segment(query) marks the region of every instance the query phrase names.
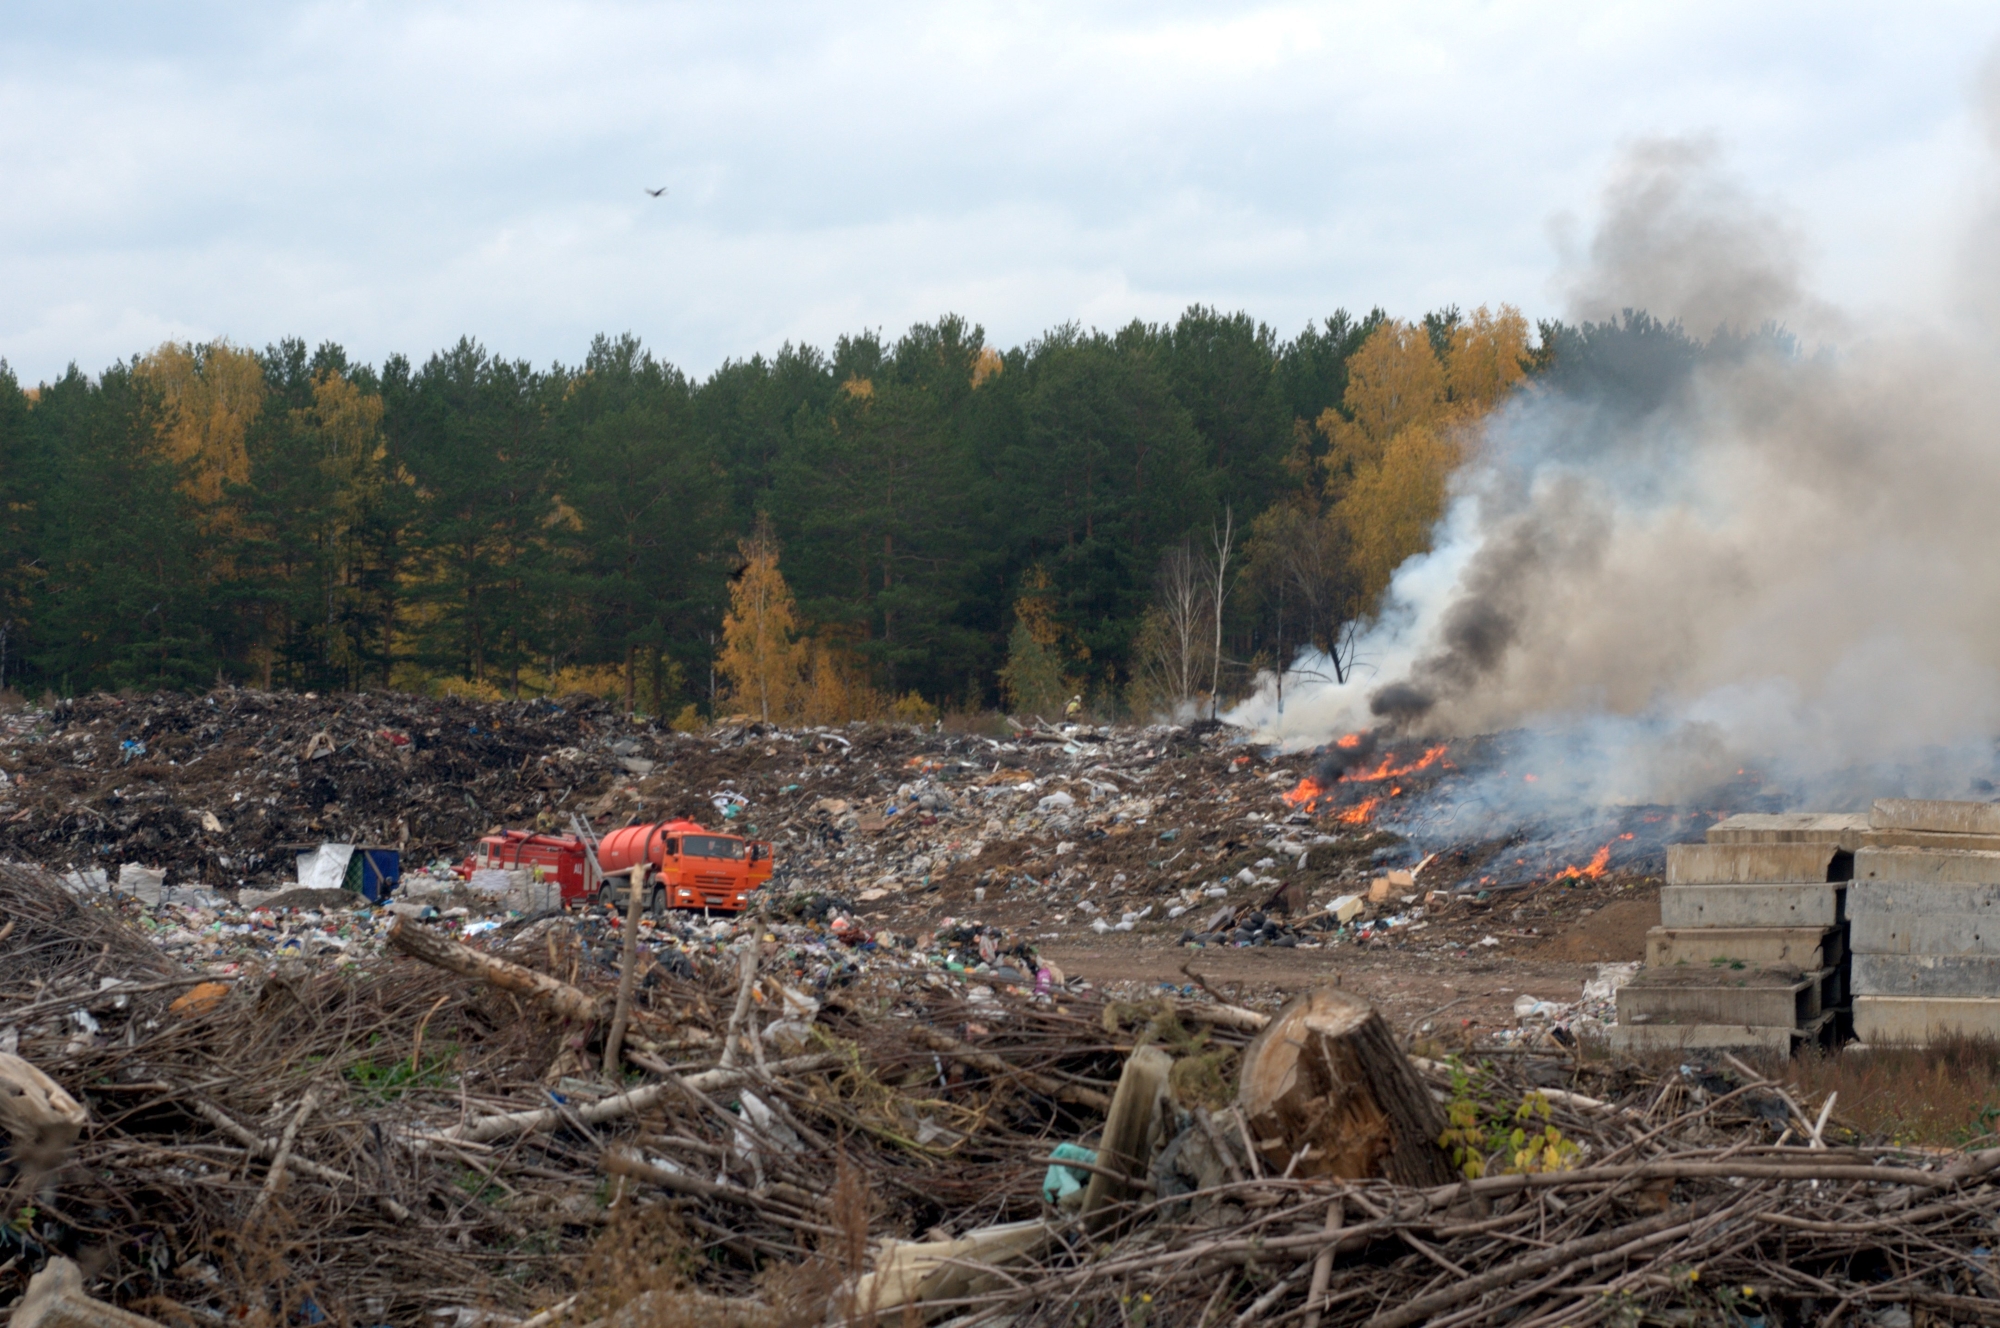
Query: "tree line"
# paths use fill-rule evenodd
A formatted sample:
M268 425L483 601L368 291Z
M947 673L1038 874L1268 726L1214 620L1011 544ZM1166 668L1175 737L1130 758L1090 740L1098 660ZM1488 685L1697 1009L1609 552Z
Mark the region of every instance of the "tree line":
M761 683L744 660L744 603L774 605L784 713L825 719L963 708L1161 710L1197 704L1314 645L1337 667L1398 562L1423 547L1480 416L1550 363L1550 347L1588 331L1544 325L1536 338L1515 310L1438 311L1416 322L1338 312L1287 339L1245 314L1192 307L1175 322L1102 332L1066 325L1012 350L989 346L981 328L948 316L890 341L872 332L727 363L698 381L624 337L598 337L579 365L538 368L466 340L425 360L355 364L338 345L166 345L103 370L26 387L0 362L0 685L24 692L205 687L221 680L297 689L426 689L515 696L594 690L664 716L738 710Z

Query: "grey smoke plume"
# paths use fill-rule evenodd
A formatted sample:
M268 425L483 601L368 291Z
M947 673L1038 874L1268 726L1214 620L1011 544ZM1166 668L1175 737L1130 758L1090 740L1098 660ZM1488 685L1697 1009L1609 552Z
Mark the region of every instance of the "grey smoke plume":
M1798 328L1802 320L1818 323L1829 312L1806 293L1801 255L1807 250L1802 227L1756 198L1724 169L1720 148L1711 137L1643 140L1628 149L1605 189L1603 216L1589 249L1588 263L1562 277L1571 321L1601 322L1618 318L1624 309L1641 309L1680 323L1704 339L1718 328L1753 329L1770 320Z
M1990 329L1949 322L1802 347L1784 328L1841 329L1838 317L1803 289L1798 231L1724 172L1712 144L1656 141L1635 148L1610 182L1587 266L1564 279L1581 332L1557 348L1557 368L1492 418L1478 459L1461 474L1433 551L1400 568L1384 615L1362 646L1362 672L1349 685L1289 689L1282 717L1269 688L1236 716L1298 746L1385 723L1407 733L1455 735L1523 728L1545 734L1568 775L1567 795L1595 801L1680 801L1743 767L1763 772L1777 801L1834 808L1893 793L1989 797L2000 716L2000 356ZM1968 247L1970 283L1994 268L2000 226L1983 226Z

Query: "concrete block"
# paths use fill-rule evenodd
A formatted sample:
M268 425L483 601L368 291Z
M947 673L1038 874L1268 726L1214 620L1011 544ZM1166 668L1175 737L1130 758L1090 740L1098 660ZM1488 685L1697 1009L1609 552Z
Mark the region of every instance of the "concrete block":
M1729 1050L1746 1049L1774 1051L1789 1055L1800 1041L1823 1039L1833 1020L1832 1012L1824 1013L1804 1028L1789 1026L1754 1026L1729 1024L1612 1026L1608 1031L1610 1048L1621 1053L1674 1052L1689 1050Z
M2000 998L1956 998L1900 997L1855 995L1853 1006L1854 1036L1871 1046L1898 1045L1922 1046L1951 1035L2000 1039Z
M1902 915L1928 916L1949 915L1991 917L2000 910L2000 884L1941 881L1917 881L1865 879L1848 883L1850 916L1880 917Z
M1777 1051L1789 1055L1798 1032L1793 1026L1757 1027L1740 1025L1630 1026L1619 1024L1609 1028L1609 1044L1613 1051L1626 1054L1696 1050L1729 1050L1748 1049Z
M1866 813L1796 813L1774 814L1746 813L1728 817L1708 828L1705 838L1711 844L1827 843L1851 851L1860 846L1869 827L1869 819Z
M1891 848L1897 847L1946 849L1964 851L2000 851L2000 835L1973 834L1893 829L1871 830L1862 833L1857 848L1866 847Z
M1616 993L1617 1021L1620 1025L1652 1025L1739 1024L1755 1026L1799 1026L1820 1014L1821 974L1803 974L1792 968L1738 970L1677 968L1644 970Z
M1828 928L1843 921L1845 886L1841 884L1668 885L1661 892L1661 924L1667 928Z
M1837 879L1834 860L1841 857L1844 868L1847 856L1837 845L1824 843L1755 843L1747 844L1679 844L1667 846L1667 885L1770 883L1817 883Z
M1703 967L1719 961L1753 967L1788 965L1807 971L1825 968L1838 964L1846 949L1846 932L1834 927L1770 928L1670 928L1662 926L1647 931L1646 965L1653 967L1684 965Z
M1915 800L1911 799L1879 799L1874 802L1869 815L1869 827L1875 830L1911 830L1983 835L2000 835L2000 804L1980 802Z
M1852 958L1851 981L1856 996L1877 996L2000 999L2000 955L1857 954Z
M1859 849L1853 856L1855 880L1862 882L1885 882L1909 884L1968 885L2000 885L2000 851L1961 851L1905 847Z
M1927 955L2000 955L2000 908L1989 905L1974 911L1859 910L1859 901L1865 890L1851 891L1851 901L1858 907L1850 921L1850 946L1855 952L1882 955L1916 954Z

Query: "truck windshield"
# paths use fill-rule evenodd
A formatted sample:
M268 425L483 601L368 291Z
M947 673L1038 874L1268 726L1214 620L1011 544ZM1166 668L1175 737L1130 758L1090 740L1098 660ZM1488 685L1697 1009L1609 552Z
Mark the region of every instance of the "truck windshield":
M726 837L690 835L683 840L683 854L690 856L730 859L742 859L746 849L743 841Z

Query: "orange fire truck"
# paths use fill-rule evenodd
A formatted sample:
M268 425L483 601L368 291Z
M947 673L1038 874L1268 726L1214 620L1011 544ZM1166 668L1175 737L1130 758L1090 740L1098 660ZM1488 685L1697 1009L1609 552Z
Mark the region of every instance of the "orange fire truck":
M477 869L538 870L541 878L558 881L565 906L591 899L622 909L633 869L642 862L649 864L646 906L658 917L671 908L703 909L719 912L741 912L751 896L772 875L773 847L769 842L712 832L688 819L627 826L603 836L593 851L582 836L506 831L482 838L464 867L468 874Z

